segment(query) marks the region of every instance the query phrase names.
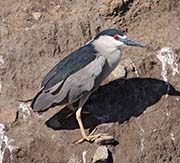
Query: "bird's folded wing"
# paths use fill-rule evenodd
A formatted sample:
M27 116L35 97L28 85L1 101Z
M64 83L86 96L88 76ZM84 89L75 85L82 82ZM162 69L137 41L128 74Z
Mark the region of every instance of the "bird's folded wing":
M65 80L67 77L83 68L91 62L97 57L96 55L96 51L93 45L89 44L82 47L80 48L62 60L55 66L50 70L44 78L41 85L41 89L43 87L44 90L47 90L63 80Z
M106 61L105 57L101 56L99 56L92 62L84 68L76 73L69 77L64 84L64 88L66 87L69 91L69 99L70 101L74 101L75 100L85 92L91 92L94 88L99 86L99 83L97 86L96 83L97 79L100 78L101 72L102 74L103 68L104 66ZM69 88L69 89L67 88L68 86Z
M34 111L44 111L53 106L56 104L62 104L60 103L66 99L67 99L67 102L71 102L70 103L79 99L83 93L87 92L91 93L91 92L95 87L99 87L96 85L96 81L100 76L103 70L106 61L105 57L101 56L99 56L94 60L82 69L72 74L63 81L59 82L59 84L57 84L49 89L48 91L44 91L40 92L34 101L31 105Z

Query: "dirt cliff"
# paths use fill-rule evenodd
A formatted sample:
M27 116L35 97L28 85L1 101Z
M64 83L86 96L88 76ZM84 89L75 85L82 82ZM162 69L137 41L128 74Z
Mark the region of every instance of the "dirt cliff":
M68 109L60 109L63 107L56 107L39 116L33 113L26 104L17 101L17 99L28 99L34 96L40 87L40 82L49 69L61 59L69 54L93 38L99 31L109 28L115 28L123 30L129 37L142 42L149 46L145 49L141 49L133 47L123 47L123 55L120 64L116 70L106 81L90 98L85 106L84 110L88 111L91 114L84 114L83 117L87 133L91 131L96 127L98 132L104 132L114 137L117 143L107 146L109 156L106 162L123 163L180 163L180 85L179 81L180 43L180 0L174 0L84 0L80 1L76 0L72 1L55 0L51 1L43 0L38 1L24 0L14 1L16 0L0 0L0 123L0 162L7 163L88 163L92 162L96 149L100 146L95 143L90 144L86 142L80 145L74 145L73 142L79 139L81 135L76 121L74 116L64 120L63 117L69 113Z

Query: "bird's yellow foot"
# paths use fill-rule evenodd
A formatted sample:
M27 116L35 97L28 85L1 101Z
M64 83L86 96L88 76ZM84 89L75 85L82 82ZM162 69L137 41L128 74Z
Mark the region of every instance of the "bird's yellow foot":
M97 134L95 135L91 135L84 137L83 138L79 140L74 142L76 144L80 144L84 142L85 141L87 141L91 143L93 142L100 137L101 137L101 134Z
M95 134L93 133L97 130L96 129L92 131L89 135L89 136L84 135L83 138L82 138L79 140L74 142L74 144L80 144L84 142L85 141L92 143L97 139L101 137L102 136L108 135L104 133Z

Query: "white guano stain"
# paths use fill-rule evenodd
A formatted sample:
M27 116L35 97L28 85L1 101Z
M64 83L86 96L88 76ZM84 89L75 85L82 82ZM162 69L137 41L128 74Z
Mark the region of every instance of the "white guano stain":
M175 144L175 138L173 133L171 132L170 134L172 142Z
M3 68L4 62L3 56L1 54L0 56L0 69ZM2 81L0 79L0 95L2 92Z
M13 157L12 153L13 147L11 144L13 140L13 139L10 138L5 135L5 128L4 124L0 123L0 163L3 163L4 153L5 155L5 150L9 150L10 155L10 159L11 163L12 163Z
M169 88L167 73L167 66L171 66L170 67L172 71L172 76L176 76L174 75L179 74L177 59L177 54L174 53L172 49L173 48L167 47L162 47L157 56L157 58L161 61L162 65L162 70L161 75L164 81L167 82L168 86L167 88L167 92L168 94ZM171 114L171 113L168 108L167 106L166 108L166 116L168 119L169 121ZM172 142L175 143L175 140L174 135L171 131L170 135ZM169 95L166 95L166 96L167 97Z
M166 116L169 117L170 117L171 114L168 108L166 106Z
M144 150L144 143L145 139L144 136L145 132L143 128L141 127L143 126L140 126L141 136L141 152L145 151Z
M4 64L4 60L2 55L0 55L0 67L1 69Z
M83 151L82 155L83 161L83 163L86 163L86 157L87 151Z
M179 73L177 61L176 63L176 56L177 56L170 47L162 47L157 56L157 58L161 61L162 65L162 69L161 76L162 76L164 81L167 82L168 82L167 75L167 66L169 65L171 67L172 71L172 75L174 76Z
M20 102L19 109L22 113L22 116L23 120L27 121L25 120L31 120L31 116L30 107L28 103L21 103Z

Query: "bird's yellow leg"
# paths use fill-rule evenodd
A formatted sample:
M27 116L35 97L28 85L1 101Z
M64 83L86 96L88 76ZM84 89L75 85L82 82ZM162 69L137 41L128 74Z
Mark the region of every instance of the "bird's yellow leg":
M76 118L78 122L80 129L82 137L83 138L78 141L75 141L75 144L79 144L84 142L85 141L92 142L94 141L102 135L103 134L99 134L95 135L94 133L95 129L91 134L90 133L88 137L85 132L85 131L81 118L81 112L82 108L86 102L90 94L89 93L82 95L82 97L80 99L79 103L79 107L77 111L76 112Z
M84 142L85 141L92 142L101 136L103 134L100 134L94 135L95 130L93 130L93 132L89 134L89 136L86 135L85 131L81 118L81 113L82 107L81 107L77 110L76 114L76 118L78 122L80 129L82 137L83 138L75 142L75 144L79 144Z
M88 139L88 138L85 132L83 124L81 118L81 112L82 108L79 108L76 113L76 118L78 122L82 136L84 139Z

